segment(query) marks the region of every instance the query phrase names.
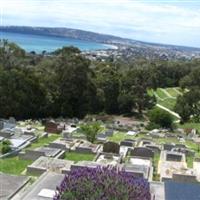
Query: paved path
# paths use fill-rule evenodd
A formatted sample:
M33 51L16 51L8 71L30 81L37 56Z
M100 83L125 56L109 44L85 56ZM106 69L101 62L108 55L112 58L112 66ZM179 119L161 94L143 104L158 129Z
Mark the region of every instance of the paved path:
M168 112L173 115L179 119L181 119L181 118L178 114L167 108L159 104L156 104L156 106Z

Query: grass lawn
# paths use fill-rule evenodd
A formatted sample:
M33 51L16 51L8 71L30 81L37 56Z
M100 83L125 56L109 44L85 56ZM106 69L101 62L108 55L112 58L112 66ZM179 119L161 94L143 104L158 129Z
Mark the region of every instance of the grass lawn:
M166 91L173 97L178 97L180 94L173 88L166 88Z
M155 92L161 99L164 99L168 97L159 87Z
M26 160L22 160L17 157L14 157L10 158L0 159L0 171L4 173L19 175L26 169L26 167L32 163L32 161Z
M160 158L160 154L158 153L157 152L154 156L153 161L152 159L153 163L153 168L154 166L153 173L153 180L156 181L160 181L160 176L157 174L158 170L158 163Z
M182 124L178 124L176 125L180 128L192 128L197 129L200 133L200 123L195 123L190 122Z
M176 103L176 99L168 98L162 101L163 100L156 100L159 102L157 103L171 110L174 110L174 107Z
M194 157L190 156L187 156L186 159L188 169L189 168L193 168L193 163Z
M36 142L31 144L32 145L27 148L28 149L34 149L38 147L41 147L47 145L60 137L60 136L56 134L52 134L50 135L46 138L37 139L39 140L37 141Z
M70 152L66 152L65 157L66 161L67 160L75 161L75 163L79 161L92 161L94 159L95 155L96 154L91 154L87 153L89 154L84 153Z

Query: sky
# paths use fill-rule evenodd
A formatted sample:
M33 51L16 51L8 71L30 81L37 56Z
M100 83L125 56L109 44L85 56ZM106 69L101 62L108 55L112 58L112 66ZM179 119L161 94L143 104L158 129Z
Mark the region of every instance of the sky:
M64 27L80 29L119 36L133 39L143 41L159 43L180 45L189 46L200 47L200 0L120 0L0 0L0 25L17 25L51 27Z

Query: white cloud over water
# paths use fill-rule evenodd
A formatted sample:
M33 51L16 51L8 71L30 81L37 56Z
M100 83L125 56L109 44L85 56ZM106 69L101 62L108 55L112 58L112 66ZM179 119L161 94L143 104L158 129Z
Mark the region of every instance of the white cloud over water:
M112 34L144 41L167 43L192 46L200 46L200 2L197 0L184 1L186 0L145 0L80 0L0 0L1 19L2 25L19 25L65 27L76 28L98 32Z

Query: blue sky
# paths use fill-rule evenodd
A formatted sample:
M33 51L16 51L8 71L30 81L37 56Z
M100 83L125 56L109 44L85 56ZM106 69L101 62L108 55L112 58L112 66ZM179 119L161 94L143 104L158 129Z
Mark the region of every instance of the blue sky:
M200 47L200 0L145 0L66 0L0 0L1 21L1 25L18 25L37 26L60 27L64 27L75 28L125 37L143 41L190 46Z

